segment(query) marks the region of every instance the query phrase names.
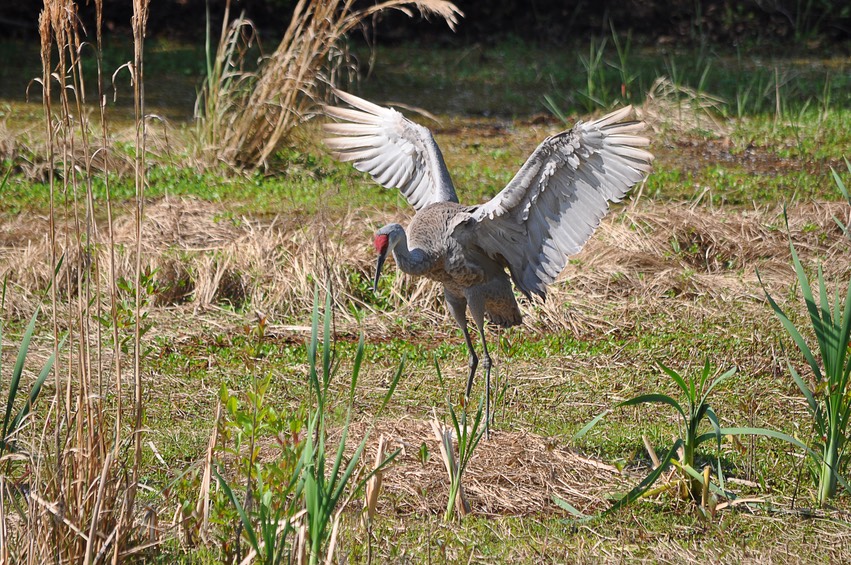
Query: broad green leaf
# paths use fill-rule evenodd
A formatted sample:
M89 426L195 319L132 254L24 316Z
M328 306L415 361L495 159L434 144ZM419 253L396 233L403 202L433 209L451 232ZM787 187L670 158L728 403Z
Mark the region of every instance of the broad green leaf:
M353 363L350 390L350 402L354 403L356 385L364 355L364 335L361 333L356 351L355 359Z
M818 429L821 434L823 434L825 424L821 407L815 399L812 392L800 376L797 371L788 360L787 365L792 375L793 379L806 399Z
M658 360L657 363L664 372L670 376L684 393L689 396L691 388L685 381L680 374L673 370L668 367Z
M55 355L51 354L33 385L26 403L19 411L9 427L8 431L13 432L18 429L30 411L32 406L36 401L40 393L41 388L49 375L54 363ZM58 350L62 350L65 340L65 336L58 345Z
M596 416L575 434L574 434L573 438L574 440L582 438L585 434L589 431L604 417L613 411L610 409L602 412Z
M403 357L391 381L389 388L385 395L379 408L378 413L381 414L388 404L398 384L406 362L406 358Z
M553 502L558 506L570 513L580 521L585 521L594 517L590 516L587 516L564 500L556 495L552 495Z
M804 356L816 376L817 381L822 381L822 376L821 371L808 345L797 329L770 295L761 280L758 270L757 275L769 303L779 320Z
M716 473L719 479L719 484L722 489L724 489L724 482L723 471L721 465L721 461L722 435L719 421L714 411L711 407L707 407L706 414L707 418L711 423L716 440L716 462L717 464Z
M668 395L653 393L649 394L644 394L622 402L616 405L616 407L630 406L645 403L660 403L669 405L676 409L682 417L687 426L689 420L679 403Z

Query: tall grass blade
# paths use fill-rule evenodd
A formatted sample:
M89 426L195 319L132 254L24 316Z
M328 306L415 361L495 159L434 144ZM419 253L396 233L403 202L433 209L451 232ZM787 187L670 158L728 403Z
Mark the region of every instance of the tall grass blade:
M260 552L258 541L252 523L239 500L235 495L229 485L220 472L217 465L213 465L213 471L217 478L218 482L228 499L234 506L241 521L245 533L251 546L256 552Z
M15 399L16 398L23 370L24 364L26 360L31 340L34 332L36 320L38 315L38 307L30 320L27 326L23 337L21 343L16 362L12 372L5 414L3 420L2 435L0 437L5 438L9 430L8 426L11 416Z
M18 429L28 414L35 403L40 393L42 387L52 369L55 359L55 355L51 354L34 383L30 392L26 403L20 409L8 428L13 431ZM58 346L59 351L63 348L65 341L65 337L63 337ZM4 428L4 434L0 439L4 439L6 430Z
M610 409L602 412L596 416L589 422L573 435L573 440L580 439L586 435L594 426L607 415L613 411Z
M798 347L813 371L817 381L821 381L821 371L809 347L803 337L794 325L772 297L768 293L761 279L758 270L757 273L758 278L764 290L770 306L789 335Z
M834 182L841 194L850 206L851 208L851 195L844 182L836 171L831 166L831 170ZM842 222L842 221L834 215L833 219L844 234L849 238L851 238L851 227ZM851 161L850 163L846 157L845 163L849 173L851 173Z

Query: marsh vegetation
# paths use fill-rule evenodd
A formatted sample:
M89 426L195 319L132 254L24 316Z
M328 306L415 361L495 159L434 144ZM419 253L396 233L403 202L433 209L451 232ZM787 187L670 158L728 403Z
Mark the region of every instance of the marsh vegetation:
M778 45L650 45L615 27L566 49L507 39L492 44L367 46L342 40L347 28L336 28L309 80L292 91L298 104L285 136L243 154L223 150L232 114L209 94L229 78L248 86L259 67L217 66L248 44L244 21L216 55L216 32L205 46L143 39L147 1L135 0L134 43L79 28L64 10L74 2L45 2L40 47L0 43L15 64L3 70L0 124L0 277L3 281L0 387L5 408L0 447L0 558L16 562L138 560L161 562L319 561L593 561L606 560L847 561L851 552L847 452L851 254L851 172L845 160L851 146L851 80L845 43L789 53ZM395 103L435 131L459 191L471 203L499 192L540 140L578 120L630 102L650 127L655 172L609 215L584 250L571 260L546 302L523 301L524 325L497 334L496 423L488 440L478 438L476 402L462 406L466 353L437 286L389 270L376 294L371 290L374 228L412 216L402 197L326 156L314 115L330 76L372 100ZM227 103L257 110L244 91ZM668 412L640 406L636 398L666 404ZM747 428L774 430L775 437L736 433ZM577 437L587 422L618 405L591 429ZM193 121L196 102L209 121Z

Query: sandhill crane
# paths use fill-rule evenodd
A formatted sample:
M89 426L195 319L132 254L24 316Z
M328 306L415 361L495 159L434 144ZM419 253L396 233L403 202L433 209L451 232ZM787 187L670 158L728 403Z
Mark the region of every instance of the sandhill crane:
M352 108L325 106L326 115L341 121L324 124L325 131L332 136L324 140L337 159L350 162L359 170L370 174L381 186L399 189L417 212L406 230L396 222L380 228L373 241L378 256L374 285L376 289L387 254L391 252L399 269L408 274L428 277L443 284L446 306L462 331L469 354L469 371L465 397L469 398L479 361L467 328L467 307L479 332L486 375L486 430L490 419L490 375L492 364L485 337L485 316L497 326L510 327L523 321L508 276L523 295L545 297L546 287L558 277L570 255L578 253L608 210L609 202L621 201L630 188L648 175L654 155L643 149L650 141L638 135L644 123L624 120L633 112L629 106L588 123L579 122L571 129L546 138L536 149L505 188L484 205L460 205L440 150L428 129L405 118L401 113L335 89L334 94Z

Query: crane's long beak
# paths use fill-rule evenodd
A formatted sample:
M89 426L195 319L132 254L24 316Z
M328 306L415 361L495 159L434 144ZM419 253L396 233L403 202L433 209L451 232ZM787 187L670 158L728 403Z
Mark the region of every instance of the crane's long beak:
M379 280L382 268L387 256L388 252L388 248L385 248L384 251L379 253L377 261L373 290L377 293Z

